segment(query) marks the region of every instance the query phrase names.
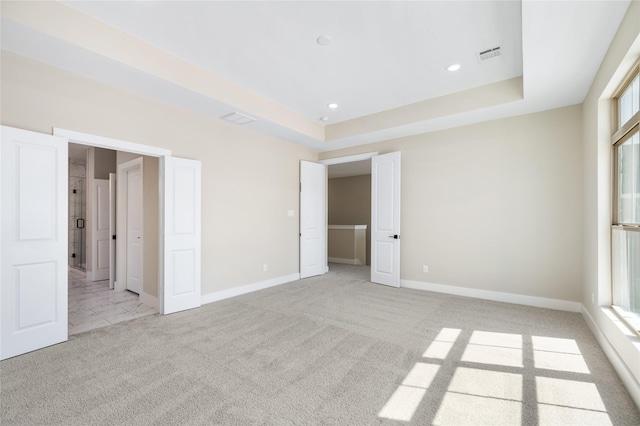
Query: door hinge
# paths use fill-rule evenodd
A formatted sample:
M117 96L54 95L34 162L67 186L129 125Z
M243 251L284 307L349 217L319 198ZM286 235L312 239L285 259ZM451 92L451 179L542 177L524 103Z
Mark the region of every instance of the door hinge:
M302 192L302 184L300 181L299 188L299 192Z
M112 239L115 240L116 240L116 235L112 235Z

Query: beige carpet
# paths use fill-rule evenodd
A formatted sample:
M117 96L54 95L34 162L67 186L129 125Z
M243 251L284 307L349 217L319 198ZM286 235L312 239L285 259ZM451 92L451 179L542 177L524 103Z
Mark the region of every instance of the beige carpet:
M327 424L354 425L385 424L640 424L640 414L580 315L369 284L367 268L332 265L331 273L208 305L199 309L163 317L156 315L73 336L68 342L1 362L1 425L82 425L267 424L290 425Z

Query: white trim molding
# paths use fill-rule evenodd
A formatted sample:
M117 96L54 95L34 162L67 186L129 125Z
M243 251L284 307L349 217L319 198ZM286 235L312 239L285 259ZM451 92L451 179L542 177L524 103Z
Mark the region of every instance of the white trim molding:
M238 287L207 294L201 296L201 304L206 304L245 294L265 289L298 280L300 279L300 273L295 273L290 275L275 278Z
M581 303L577 302L523 295L479 289L415 281L407 280L401 280L400 285L403 288L407 288L455 295L480 299L530 306L572 312L581 312Z
M332 257L328 257L328 262L331 263L345 264L352 265L362 265L361 261L358 259L338 258Z
M319 163L329 166L330 165L340 164L359 161L366 160L378 155L378 152L368 152L370 153L365 153L347 156L320 160Z
M598 326L589 312L583 305L581 311L586 322L606 356L614 368L637 406L640 407L640 384L634 377L632 373L627 366L605 334ZM619 327L625 327L621 322ZM600 308L604 311L608 308ZM621 330L623 334L625 330Z
M328 229L331 230L364 230L368 229L366 224L364 225L328 225Z
M69 142L84 145L88 145L96 147L129 152L137 154L159 157L166 156L171 156L171 150L140 144L80 132L53 127L53 135L67 138Z

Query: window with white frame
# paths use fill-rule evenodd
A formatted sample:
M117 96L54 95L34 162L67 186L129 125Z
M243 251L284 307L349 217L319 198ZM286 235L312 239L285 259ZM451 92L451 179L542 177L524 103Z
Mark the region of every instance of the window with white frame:
M616 311L636 332L640 333L640 65L639 63L614 97L615 122L615 131L612 138L614 165L613 225L612 230L613 306Z

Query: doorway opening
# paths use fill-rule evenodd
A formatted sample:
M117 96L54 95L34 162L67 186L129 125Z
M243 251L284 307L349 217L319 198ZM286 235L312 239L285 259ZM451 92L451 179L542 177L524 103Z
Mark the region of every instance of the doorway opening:
M327 167L360 162L363 167L369 162L371 169L370 182L371 194L370 227L370 260L371 282L396 287L400 287L400 251L401 205L400 201L401 185L401 153L397 151L379 155L375 152L323 160L319 163L325 167L310 173L314 163L301 161L301 243L300 247L301 257L301 278L304 278L302 271L306 264L302 261L312 253L303 243L308 230L303 224L307 224L310 205L317 204L328 210L327 203L328 194L324 187L316 185L315 191L313 186L305 182L305 172L314 176L317 180L322 177L327 181ZM312 221L319 228L324 227L323 234L326 239L328 222ZM357 247L355 234L366 227L361 224L353 228L353 246ZM314 257L324 260L324 264L328 266L327 250ZM347 262L358 262L358 256L354 253Z
M153 231L160 241L154 257L157 261L157 304L159 313L165 315L201 306L201 216L202 168L199 160L172 157L170 150L56 128L51 135L0 125L2 134L1 154L2 166L2 226L0 232L3 247L1 292L2 298L1 320L3 328L0 337L0 359L5 359L66 341L68 337L68 231L68 152L69 142L158 158L157 193L158 226ZM87 257L87 269L90 263Z
M375 152L365 153L319 161L327 167L327 202L328 220L327 233L327 263L341 264L360 265L371 267L371 201L372 158L379 154Z
M328 230L327 234L328 262L353 265L371 266L371 160L362 160L353 162L330 165L327 167L328 183L327 187L328 199Z
M69 263L68 286L68 330L70 335L153 314L158 313L158 263L159 243L157 233L160 212L158 196L159 158L87 145L69 143ZM124 189L116 189L117 175L125 182ZM124 223L123 229L115 229L118 223ZM134 244L126 244L127 240L133 240ZM126 185L127 180L131 180L131 185ZM122 207L116 211L115 205Z

